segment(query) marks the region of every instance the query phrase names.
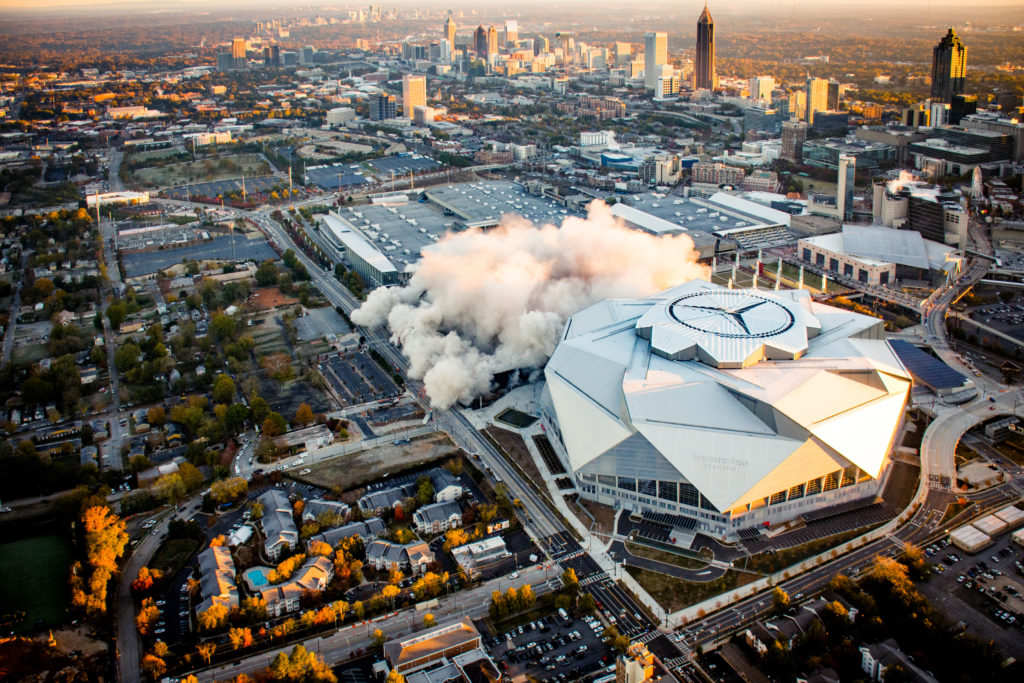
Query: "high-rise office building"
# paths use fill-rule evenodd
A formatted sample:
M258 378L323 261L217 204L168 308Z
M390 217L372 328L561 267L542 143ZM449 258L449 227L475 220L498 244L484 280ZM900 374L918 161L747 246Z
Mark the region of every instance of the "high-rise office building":
M246 67L246 58L247 44L245 39L235 37L232 42L232 57L234 64L234 68L241 69Z
M837 208L837 216L841 216L841 221L851 221L853 217L854 189L855 184L856 156L840 154L838 164L838 177L836 198Z
M504 26L505 40L505 44L513 47L519 38L518 22L515 20L507 20Z
M632 44L624 42L615 42L615 66L618 68L626 68L632 60Z
M749 83L749 95L751 100L764 100L771 102L772 96L772 92L775 87L775 82L773 77L769 76L759 76L750 78Z
M279 45L264 46L264 66L269 67L282 67L280 48Z
M806 82L806 96L805 121L810 124L813 124L815 111L828 111L828 81L817 78L808 78Z
M479 57L482 57L486 55L487 47L487 31L480 24L474 33L473 47Z
M829 80L827 86L827 111L837 111L839 108L839 83L833 80Z
M455 42L456 25L452 16L449 14L444 24L442 38L449 41L450 45L454 46Z
M550 47L548 38L541 36L537 36L534 40L534 56L550 52Z
M415 106L426 106L426 81L424 76L416 76L405 74L402 80L403 112L403 116L413 120Z
M646 32L644 38L644 79L646 90L656 90L657 80L662 74L661 66L667 64L667 32Z
M394 95L386 94L377 94L370 97L369 104L369 119L376 121L392 119L397 118L397 102Z
M694 66L694 89L715 90L718 86L718 79L715 66L715 53L714 22L706 5L697 23L696 56Z
M949 28L947 33L933 49L933 56L931 76L931 100L947 103L951 102L954 95L963 94L965 87L966 61L967 48L962 43L953 28Z
M807 137L808 123L801 121L784 121L782 124L782 144L781 157L794 163L800 163L802 160L802 147Z
M498 53L498 33L495 26L492 25L488 27L486 37L486 55L489 60L494 58Z
M231 53L229 52L217 53L217 70L222 72L232 70L234 67L234 61Z

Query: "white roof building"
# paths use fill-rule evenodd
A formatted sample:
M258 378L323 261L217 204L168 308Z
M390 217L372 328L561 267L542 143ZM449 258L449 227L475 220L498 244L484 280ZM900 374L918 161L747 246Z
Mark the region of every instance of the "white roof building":
M813 302L806 291L731 290L702 281L694 281L640 300L604 300L573 315L546 368L542 409L551 440L574 473L582 496L604 503L651 515L670 514L673 526L729 537L744 529L778 523L821 508L877 495L888 471L890 450L900 427L912 380L884 338L883 321Z

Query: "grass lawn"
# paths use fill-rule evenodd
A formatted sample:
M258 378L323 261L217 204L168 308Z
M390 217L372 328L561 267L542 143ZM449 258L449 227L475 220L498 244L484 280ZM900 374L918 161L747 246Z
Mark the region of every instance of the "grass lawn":
M1019 466L1024 466L1024 438L1019 434L1014 432L1009 434L1006 440L1001 443L995 445L994 448L1004 457L1010 460Z
M712 581L703 583L691 583L658 573L634 567L627 567L627 571L662 607L669 611L675 611L698 603L743 585L755 581L758 577L752 574L731 570L721 577Z
M658 549L645 545L633 542L625 543L628 551L633 555L677 566L686 569L702 569L708 566L712 557L709 549L702 549L707 551L707 560L698 559L679 553Z
M201 546L201 542L194 539L168 539L157 550L149 564L150 568L156 568L163 572L165 576L170 577L177 573L180 569Z
M789 548L777 550L770 554L764 552L744 558L739 558L733 562L738 566L746 570L767 573L773 573L781 570L840 545L869 531L880 524L876 524L865 528L852 530Z
M238 178L242 176L250 177L269 175L270 167L256 154L244 154L218 158L209 158L165 165L140 168L134 171L128 180L130 184L153 187L166 187Z

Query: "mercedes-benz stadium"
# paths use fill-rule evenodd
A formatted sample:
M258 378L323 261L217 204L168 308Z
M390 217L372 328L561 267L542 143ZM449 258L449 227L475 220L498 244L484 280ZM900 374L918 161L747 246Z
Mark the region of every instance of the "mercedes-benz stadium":
M572 315L545 370L546 382L541 401L545 429L558 454L573 473L580 496L632 512L666 515L680 526L728 540L744 536L743 531L777 525L807 513L880 494L886 477L911 387L910 377L885 339L883 321L816 302L803 290L772 291L724 288L704 281L693 281L641 300L605 300Z

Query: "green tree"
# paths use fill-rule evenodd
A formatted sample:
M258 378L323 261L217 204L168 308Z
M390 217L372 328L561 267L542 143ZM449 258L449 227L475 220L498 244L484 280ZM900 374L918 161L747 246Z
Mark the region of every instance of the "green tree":
M120 326L124 321L128 313L128 308L126 303L122 301L115 301L108 306L107 311L107 316L113 330L118 330Z
M220 404L229 404L234 398L236 393L236 389L234 381L226 375L220 374L215 379L212 392L214 402Z
M278 277L278 269L272 260L266 260L261 263L256 272L255 276L256 284L262 287L271 286L277 283Z
M426 505L433 502L435 492L431 480L425 476L421 476L417 482L417 502L421 505Z
M139 364L141 357L141 350L136 344L129 342L120 346L116 349L114 358L115 366L119 372L126 373Z
M232 317L220 312L211 319L210 327L217 341L221 342L233 338L236 332L236 322Z
M790 597L784 590L779 587L775 587L772 593L773 606L773 610L778 614L784 613L788 608L790 604Z

